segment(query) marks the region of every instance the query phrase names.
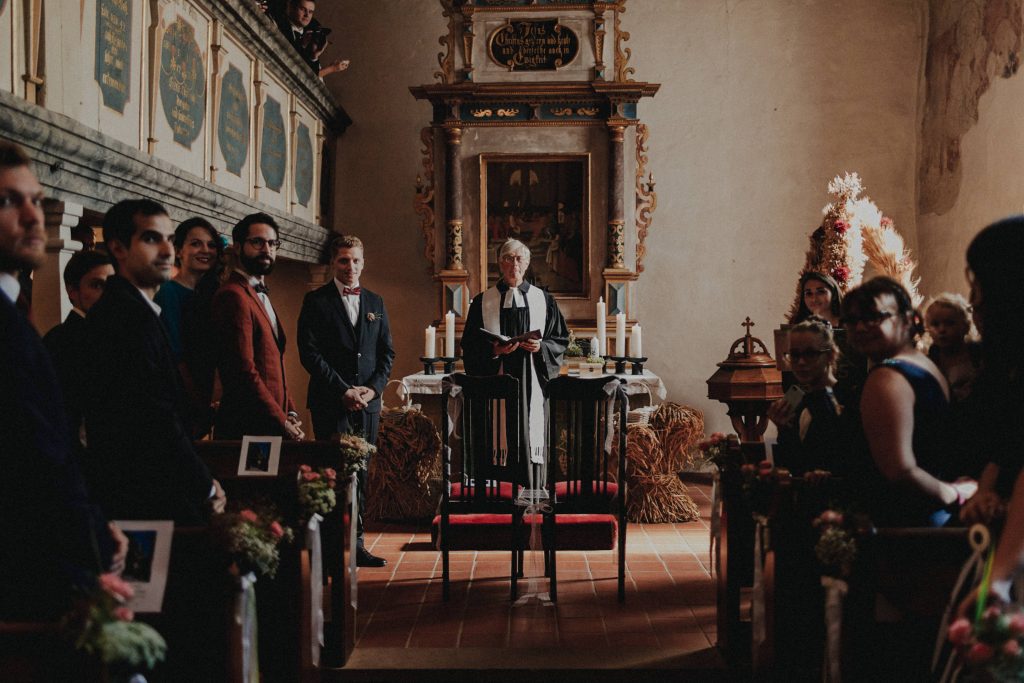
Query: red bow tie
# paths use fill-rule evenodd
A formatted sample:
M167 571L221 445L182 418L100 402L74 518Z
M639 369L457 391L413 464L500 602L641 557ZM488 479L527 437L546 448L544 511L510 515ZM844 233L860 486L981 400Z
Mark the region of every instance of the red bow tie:
M361 288L359 287L352 288L344 287L342 291L343 296L347 296L351 295L358 296L361 294Z

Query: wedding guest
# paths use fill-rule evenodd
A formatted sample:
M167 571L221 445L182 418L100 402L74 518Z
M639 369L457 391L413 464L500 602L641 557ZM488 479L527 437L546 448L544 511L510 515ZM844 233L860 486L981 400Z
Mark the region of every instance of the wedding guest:
M315 0L284 0L284 11L274 11L274 19L279 29L307 64L321 79L328 75L346 70L350 63L348 59L339 59L326 65L321 65L320 58L329 43L327 39L330 29L326 29L314 17L316 6Z
M522 395L522 443L528 447L529 461L535 465L543 464L545 433L543 387L559 373L569 334L565 321L553 296L523 280L532 256L527 246L516 239L509 239L499 248L498 259L501 276L497 284L475 297L470 306L461 342L466 372L471 375L509 374L519 379ZM512 337L535 330L541 333L540 339L502 344L483 331ZM543 468L530 467L530 474L534 477L534 471L543 472Z
M886 277L876 277L848 293L843 303L843 321L854 347L867 356L873 364L864 387L860 405L860 417L867 452L852 464L849 485L860 502L866 506L875 524L882 526L943 526L977 487L974 481L956 479L960 472L948 453L949 390L945 379L935 364L916 348L916 339L923 331L920 319L905 289L898 283Z
M161 308L160 317L166 327L172 351L177 361L181 361L183 354L182 332L183 320L195 294L196 286L204 274L215 268L221 256L222 248L220 237L212 224L200 217L192 217L179 224L175 230L174 243L178 271L174 278L160 286L154 300Z
M925 325L932 342L927 355L942 372L949 384L953 402L961 402L967 399L981 365L981 344L975 341L970 308L963 296L955 293L943 293L933 298L925 310Z
M790 324L797 324L813 315L825 320L834 328L838 328L840 324L842 297L838 284L833 278L825 274L813 271L807 271L801 277L799 283L799 289L801 293L800 302L797 310L790 318Z
M789 330L789 348L787 355L799 386L804 392L798 404L794 407L786 398L780 399L769 406L767 416L778 426L778 440L773 453L776 466L786 467L796 476L817 469L832 471L843 460L846 441L841 418L842 408L832 392L836 382L834 374L839 352L833 338L832 329L828 322L816 316L811 316Z
M87 352L90 358L85 413L88 440L90 483L105 513L123 519L171 519L182 525L203 524L209 511L222 512L225 502L223 492L193 448L187 420L189 406L154 298L157 288L169 279L174 257L172 224L165 209L154 201L141 199L120 201L107 212L103 224L104 241L116 264L116 274L108 279L104 294L91 310L87 319Z
M278 224L268 214L256 213L245 217L233 228L232 237L238 255L239 267L235 269L214 296L212 306L218 349L218 366L223 392L215 423L215 434L217 439L240 439L245 435L280 435L293 440L303 440L305 436L285 380L284 357L286 337L264 279L273 269L280 243Z
M73 307L64 321L53 328L44 336L43 342L51 356L63 391L72 443L81 443L83 415L82 396L84 391L82 373L89 359L84 355L85 339L85 316L102 295L106 281L114 272L111 258L103 251L79 251L72 256L65 267L63 277L66 292Z
M42 206L43 190L31 167L31 161L20 147L0 140L0 416L0 445L3 455L3 475L0 479L0 548L0 576L4 582L0 595L0 621L54 619L70 607L73 585L85 586L98 573L123 568L128 541L90 501L72 450L60 388L50 357L20 304L24 297L16 274L42 267L46 257L46 237Z

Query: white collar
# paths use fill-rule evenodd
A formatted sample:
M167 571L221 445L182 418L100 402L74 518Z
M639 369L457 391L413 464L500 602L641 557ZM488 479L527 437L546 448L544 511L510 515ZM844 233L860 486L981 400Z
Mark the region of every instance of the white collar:
M162 310L160 306L145 292L137 287L136 288L139 292L144 300L152 309L159 318Z
M86 313L84 311L77 307L73 307L71 311L84 319L86 317Z
M334 278L334 282L337 288L340 295L345 296L343 292L343 288L360 288L360 284L358 282L351 285L346 285L336 278Z
M255 287L255 286L264 282L260 276L251 275L242 269L240 268L235 268L235 272L245 277L249 285Z
M21 291L21 285L17 277L12 274L5 272L0 272L0 291L9 298L12 303L16 303Z
M289 21L289 24L293 32L304 33L305 28L297 26L293 24Z

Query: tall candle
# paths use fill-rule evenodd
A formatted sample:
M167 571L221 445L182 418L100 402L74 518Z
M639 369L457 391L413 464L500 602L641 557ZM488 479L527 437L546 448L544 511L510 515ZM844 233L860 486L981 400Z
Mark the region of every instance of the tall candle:
M596 320L598 337L597 355L605 355L607 351L607 312L606 305L601 296L596 305Z
M630 343L629 347L630 351L629 355L633 358L642 358L642 332L640 324L634 324L631 329Z
M436 346L435 348L436 332L436 328L430 325L429 324L425 330L425 337L424 358L435 358Z
M445 317L445 356L449 358L455 357L455 314L450 310Z
M616 351L615 355L618 357L624 357L626 353L625 315L619 312L616 316L616 325L615 336L616 334L615 347Z

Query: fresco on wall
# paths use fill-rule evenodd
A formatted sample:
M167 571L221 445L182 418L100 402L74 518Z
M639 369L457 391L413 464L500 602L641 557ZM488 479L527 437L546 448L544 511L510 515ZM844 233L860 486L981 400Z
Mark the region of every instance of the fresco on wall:
M224 158L227 171L239 177L248 155L250 137L250 124L248 98L241 71L231 64L222 80L217 133L219 147Z
M166 30L162 41L159 85L164 114L173 134L173 141L189 149L199 136L204 122L206 103L206 77L202 54L196 41L194 27L179 16Z
M262 138L260 153L260 167L266 187L276 192L280 192L284 182L286 146L285 126L280 103L272 97L267 97L264 104Z
M95 62L94 77L99 85L104 106L123 114L128 97L130 84L132 5L130 0L97 0L96 8ZM5 0L0 0L0 14L5 5Z
M1006 0L1002 2L987 2L983 0L938 0L932 4L926 71L927 90L919 160L919 213L945 213L956 204L961 182L960 144L963 135L978 122L978 103L995 79L1013 77L1018 71L1024 28L1024 0Z
M301 206L308 208L310 199L312 195L313 179L313 151L310 130L304 123L299 123L297 129L295 168L295 185L296 199Z

